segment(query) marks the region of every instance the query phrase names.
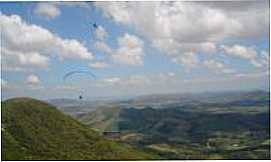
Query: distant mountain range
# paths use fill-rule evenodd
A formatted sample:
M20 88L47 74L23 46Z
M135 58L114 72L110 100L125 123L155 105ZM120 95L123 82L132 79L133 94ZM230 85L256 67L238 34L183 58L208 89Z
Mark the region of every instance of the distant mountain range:
M149 106L153 108L166 108L170 106L192 105L203 104L225 104L223 105L231 104L229 105L238 104L242 104L246 105L247 104L251 105L255 103L257 104L262 103L264 104L269 103L269 92L265 91L254 91L244 92L237 91L233 92L215 92L195 93L173 94L160 94L146 95L135 97L130 99L116 100L102 100L90 101L86 100L64 99L52 99L47 101L52 104L61 110L72 115L78 115L90 112L95 110L100 107L118 107L127 108L131 107L136 108L144 108Z
M215 92L195 93L173 94L164 94L139 96L139 97L126 101L124 102L127 104L133 105L138 107L142 106L147 105L155 107L160 107L164 105L173 104L178 104L180 105L200 103L220 103L233 102L247 99L252 100L269 100L269 92L263 91L252 91L246 92L238 91L234 91L232 92Z

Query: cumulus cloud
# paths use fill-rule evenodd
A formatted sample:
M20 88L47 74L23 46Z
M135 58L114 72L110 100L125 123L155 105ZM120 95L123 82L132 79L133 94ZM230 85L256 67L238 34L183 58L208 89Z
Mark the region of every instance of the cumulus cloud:
M79 7L83 8L90 9L90 4L89 6L88 2L78 1L67 1L63 2L57 2L58 5L63 5L71 7Z
M42 55L38 53L30 53L26 55L28 55L28 56L21 54L17 55L19 56L20 63L27 65L30 64L43 67L47 67L48 65L48 61L49 59L45 56Z
M230 46L222 45L221 48L224 52L226 54L232 56L237 57L248 60L252 63L251 64L255 66L256 67L267 67L269 63L269 56L267 52L265 51L261 51L259 54L254 47L249 47L243 46L236 44L237 45Z
M97 41L96 43L95 41L95 45L96 49L97 49L107 54L109 54L113 51L112 50L105 42L101 41Z
M12 51L5 48L2 49L4 59L2 63L3 67L3 70L18 71L22 71L25 69L22 67L33 67L31 66L38 68L46 68L48 67L49 59L48 57L40 54L41 53L35 52L26 52Z
M114 51L112 54L112 58L116 63L134 65L142 65L144 62L144 42L137 37L133 35L127 33L123 36L119 38L118 39L118 49L114 50Z
M196 54L192 52L185 52L184 54L174 59L173 60L173 61L181 64L190 69L191 68L193 68L197 66L199 62L199 60Z
M27 78L26 82L31 85L36 85L40 84L40 80L38 76L34 75L29 75Z
M117 38L117 41L118 45L116 48L112 48L105 42L104 38L100 39L99 41L95 42L95 46L98 50L103 52L109 56L113 61L114 62L119 64L134 65L142 65L144 62L144 42L139 38L137 36L126 33L125 34Z
M201 47L201 51L208 54L212 54L216 52L217 49L215 44L210 42L205 42L200 45Z
M255 49L252 47L247 47L239 45L227 46L224 45L220 47L225 51L226 54L242 58L247 59L253 59L257 57L257 53Z
M241 3L223 2L204 3L196 2L182 2L178 1L179 2L99 2L95 2L95 6L103 11L105 16L115 21L116 23L132 27L142 36L148 39L154 47L173 57L177 62L188 66L189 68L197 63L195 56L190 53L200 53L201 52L208 53L215 53L217 44L218 44L225 40L234 40L250 38L268 38L267 36L269 32L269 6L268 1L263 1L262 3L254 2L245 2ZM183 58L189 53L188 59Z
M106 30L101 26L98 26L95 32L96 38L99 40L105 40L107 38L108 34Z
M101 61L95 61L97 62L90 63L89 66L93 68L106 68L110 66L106 63Z
M269 68L269 62L270 64L269 60L270 62L270 56L267 51L261 51L260 56L260 63L265 66L268 66Z
M268 17L268 1L264 1L260 5L256 2L249 2L249 6L244 3L240 3L236 4L235 8L239 8L239 10L224 10L228 6L233 6L231 2L227 3L213 2L215 3L181 2L112 2L111 3L105 2L96 2L95 5L102 10L107 17L111 18L118 23L133 25L140 31L148 36L168 39L172 38L179 42L194 42L212 40L220 40L223 38L233 36L239 37L244 36L254 36L255 33L262 35L263 28L266 33L267 31L269 22ZM247 24L253 24L261 19L261 23L253 25L253 27L247 26ZM251 15L248 20L247 14ZM247 5L247 8L241 6Z
M213 71L217 73L221 73L230 74L237 72L233 69L229 68L226 67L224 63L211 59L212 60L205 60L203 63L203 65L207 67L208 69Z
M52 2L49 2L45 3L38 3L34 11L37 14L41 16L42 16L52 19L50 18L54 18L60 15L61 11L60 10L56 4Z
M74 39L64 39L44 28L33 24L28 24L22 20L20 16L14 15L8 16L0 13L0 23L2 27L3 36L2 41L3 52L2 57L3 69L24 69L26 66L31 67L48 67L49 57L52 55L57 55L60 59L68 58L72 58L86 60L93 60L93 54L84 46L78 41Z
M40 16L45 17L51 19L58 17L61 13L60 7L61 5L68 6L73 7L71 6L76 6L85 8L89 8L88 4L84 2L39 2L35 8L34 11L34 13Z
M129 13L129 9L126 3L120 2L122 3L117 3L115 2L108 4L105 2L101 2L103 3L95 3L96 6L103 9L104 14L109 17L111 17L117 22L123 23L127 23L131 22L131 15Z

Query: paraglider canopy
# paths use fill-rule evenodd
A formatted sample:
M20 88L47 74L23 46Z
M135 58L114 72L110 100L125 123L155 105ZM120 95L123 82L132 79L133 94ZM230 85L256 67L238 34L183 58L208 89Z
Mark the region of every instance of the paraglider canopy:
M63 77L63 79L64 81L75 74L85 74L91 76L91 77L96 78L96 77L92 72L88 71L84 71L76 70L78 71L73 71L66 73Z
M96 77L93 73L89 71L84 71L79 70L75 71L71 71L67 73L63 76L63 80L65 81L66 80L70 77L71 77L76 74L83 74L89 76L90 76L95 79ZM83 98L83 96L81 95L78 96L79 100L82 100Z

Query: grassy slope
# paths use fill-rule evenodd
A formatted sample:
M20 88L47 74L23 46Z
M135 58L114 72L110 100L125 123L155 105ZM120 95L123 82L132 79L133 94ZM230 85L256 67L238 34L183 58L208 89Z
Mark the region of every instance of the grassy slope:
M145 159L152 159L150 155L133 149L128 146L124 145L105 139L89 128L68 116L63 114L54 107L44 102L27 98L15 98L17 99L12 99L2 102L2 127L4 127L2 130L2 156L3 160L22 160L29 159L40 160L38 159L47 160L80 160L84 159L93 160L99 160L104 159L108 160Z
M95 128L99 130L100 131L117 131L118 129L119 116L120 114L121 108L117 107L107 108L100 107L102 108L99 108L93 112L87 114L82 117L78 118L81 122L85 124Z

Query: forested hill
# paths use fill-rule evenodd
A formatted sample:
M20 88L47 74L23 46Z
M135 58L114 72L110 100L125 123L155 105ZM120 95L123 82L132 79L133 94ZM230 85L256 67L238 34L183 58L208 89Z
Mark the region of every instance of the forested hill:
M2 160L121 160L151 159L155 157L137 150L127 145L122 144L106 139L90 128L73 119L69 116L65 115L53 106L38 100L27 98L16 98L7 100L1 103L2 115Z

